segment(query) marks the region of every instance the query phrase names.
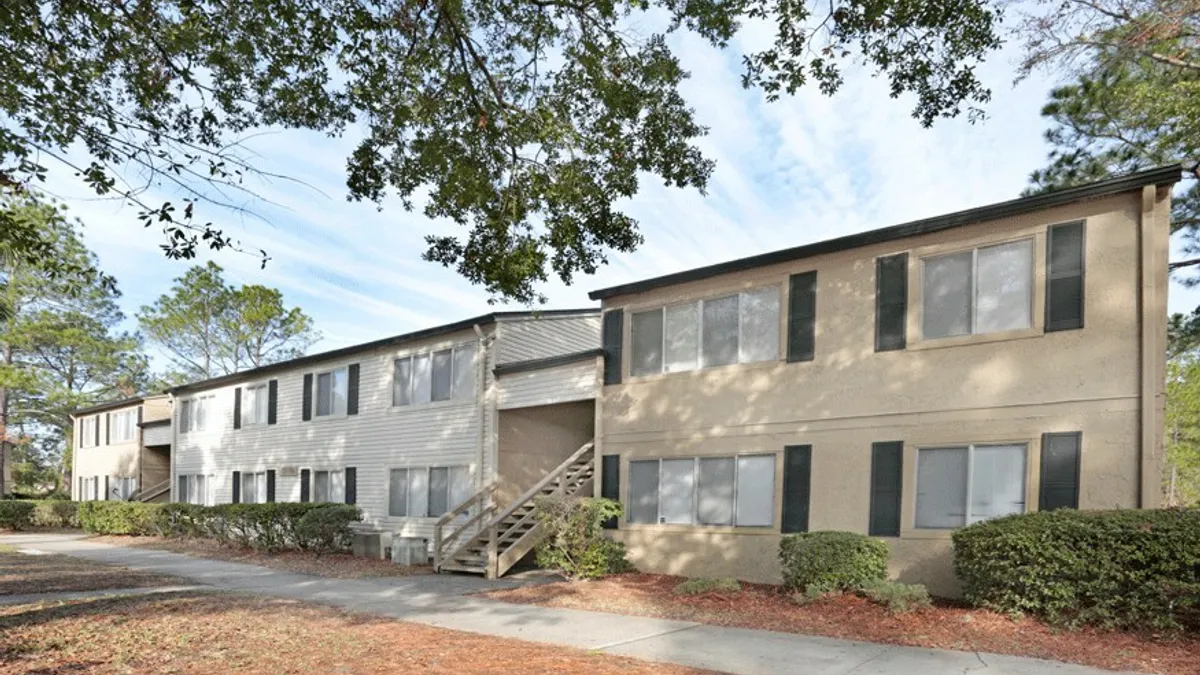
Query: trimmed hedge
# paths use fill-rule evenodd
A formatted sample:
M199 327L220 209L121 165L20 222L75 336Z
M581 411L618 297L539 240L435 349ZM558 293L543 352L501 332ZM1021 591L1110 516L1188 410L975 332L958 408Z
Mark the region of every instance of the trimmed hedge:
M21 530L28 528L33 524L33 517L35 506L33 501L3 500L0 504L0 529Z
M872 583L885 580L890 552L885 543L865 535L839 531L819 531L782 536L779 554L785 588L802 592L813 586L821 592L856 590Z
M158 520L163 504L116 501L88 501L78 504L78 517L80 526L86 531L98 534L145 536L159 534Z
M34 502L33 523L35 527L60 528L79 528L78 511L78 504L74 502L57 500L39 500Z
M1034 615L1054 624L1073 626L1086 624L1120 628L1159 628L1200 627L1200 508L1161 510L1086 511L1061 510L1017 515L972 525L954 532L955 570L963 584L966 599L974 604L1007 613Z

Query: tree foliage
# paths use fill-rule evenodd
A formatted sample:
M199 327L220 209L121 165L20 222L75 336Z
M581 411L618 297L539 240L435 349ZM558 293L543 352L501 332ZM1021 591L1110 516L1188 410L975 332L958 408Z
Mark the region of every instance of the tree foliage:
M262 128L296 128L355 135L356 146L347 160L349 199L381 202L391 193L407 208L460 225L459 234L428 236L425 258L453 268L498 297L528 302L540 298L535 286L552 274L569 283L576 274L594 272L609 250L629 251L641 242L636 222L617 207L647 179L703 191L714 166L695 145L706 131L678 91L688 74L667 43L671 33L693 33L717 48L727 48L747 21L774 27L772 39L743 53L743 82L773 99L812 84L829 95L839 90L847 64L861 62L888 80L893 96L911 96L914 116L924 125L981 106L991 95L975 74L975 65L999 44L997 13L986 0L834 0L826 5L790 0L265 0L11 0L0 5L0 181L22 185L64 165L97 192L140 204L143 223L163 230L167 256L191 259L198 246L239 246L217 225L200 217L196 203L242 208L249 176L262 173L240 142ZM181 199L163 204L152 200L163 189Z

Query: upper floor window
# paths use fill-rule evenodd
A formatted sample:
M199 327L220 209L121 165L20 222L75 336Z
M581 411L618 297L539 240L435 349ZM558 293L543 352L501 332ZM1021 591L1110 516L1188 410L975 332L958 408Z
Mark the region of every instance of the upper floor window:
M241 411L243 425L266 424L268 420L268 386L264 383L244 388L244 398Z
M476 350L474 344L464 344L447 349L399 358L394 361L393 405L401 406L451 400L469 400L474 398L475 392L474 362Z
M108 419L110 426L108 439L111 444L132 442L135 438L135 432L137 421L137 410L133 409L110 414Z
M215 397L211 395L196 396L180 402L180 416L179 423L181 432L205 432L213 428Z
M917 488L915 522L916 528L948 529L1006 515L1023 513L1025 509L1026 461L1027 446L1023 444L972 445L953 447L920 448L917 457Z
M316 381L316 416L345 416L347 412L347 400L349 380L348 368L343 367L337 369L317 374Z
M922 264L922 336L926 339L987 333L1030 328L1032 319L1033 271L1034 246L1032 238L1007 243L923 258Z
M97 446L97 430L98 416L93 415L82 419L81 426L79 444L81 448L92 447Z
M634 313L632 317L631 334L632 351L630 371L633 376L684 371L724 365L775 360L780 356L780 295L778 287L773 286L719 298L710 299Z

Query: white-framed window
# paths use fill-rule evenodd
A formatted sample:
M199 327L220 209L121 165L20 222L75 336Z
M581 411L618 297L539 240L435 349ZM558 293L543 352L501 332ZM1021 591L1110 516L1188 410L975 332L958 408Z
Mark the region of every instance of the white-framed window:
M1027 328L1032 325L1034 239L1023 239L1010 242L922 258L922 338L929 339L975 334L982 334Z
M396 517L439 517L464 502L473 495L469 466L444 466L442 467L396 468L389 471L389 515Z
M472 400L475 396L475 373L474 364L476 349L474 342L436 351L410 355L394 360L393 387L393 406L402 406L452 400Z
M178 475L177 480L178 486L176 500L180 503L186 503L200 505L215 505L215 476L199 474Z
M109 413L108 422L111 426L108 435L108 440L110 444L134 442L136 436L137 414L137 409Z
M215 394L193 396L180 402L179 424L181 433L201 433L215 429Z
M950 529L981 521L1025 511L1026 489L1027 444L968 444L958 446L919 448L917 459L917 493L914 527L924 529Z
M82 484L82 492L81 496L84 501L94 501L102 498L100 483L100 476L91 476L93 477L81 478Z
M631 327L631 375L637 376L669 372L677 372L724 365L777 360L780 356L780 290L778 286L770 286L727 296L653 309L633 313Z
M109 494L107 499L118 501L126 501L136 492L137 482L136 478L130 477L110 476L108 483Z
M311 493L313 502L318 503L328 502L335 503L343 503L345 499L345 474L343 469L320 469L311 471L312 488Z
M83 418L81 422L80 439L79 447L83 448L96 447L97 427L99 416L94 415Z
M315 416L320 417L338 417L347 415L347 408L349 376L348 366L316 374L316 407Z
M267 502L267 476L266 472L241 472L240 477L241 485L239 498L240 503L254 504Z
M768 527L774 524L776 454L737 455L736 456L671 458L630 461L626 519L631 523L654 524L677 524L750 527Z
M266 424L268 419L268 387L266 383L244 387L242 396L241 409L242 419L240 423L244 426L260 424Z

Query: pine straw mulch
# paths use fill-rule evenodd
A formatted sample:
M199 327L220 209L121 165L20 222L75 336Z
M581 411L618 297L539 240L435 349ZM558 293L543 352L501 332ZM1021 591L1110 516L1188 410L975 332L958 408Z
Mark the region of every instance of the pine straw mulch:
M129 547L159 550L224 561L252 564L292 573L343 579L398 577L432 573L431 566L402 566L389 561L356 556L345 553L326 554L319 556L300 551L269 553L248 549L223 546L214 540L177 539L158 537L99 536L88 539L94 542Z
M1072 630L1057 629L1030 618L1016 618L940 600L932 608L905 614L893 614L865 599L852 595L835 596L800 606L777 586L744 584L742 592L679 596L672 591L684 578L661 575L625 574L599 581L554 583L486 593L489 598L508 602L683 620L711 624L921 647L997 653L1077 663L1102 668L1177 675L1200 675L1200 634L1169 635L1143 634L1090 629Z
M602 675L696 675L702 671L559 647L479 635L366 616L296 601L217 593L180 593L156 596L130 596L65 603L0 607L0 674L137 673L208 674L234 672L246 674L325 673L386 674L409 672L454 675L485 673L492 675L588 673Z
M127 568L102 564L58 554L31 555L18 552L17 548L5 547L0 550L0 596L117 589L191 585L190 581L174 577L132 570Z

